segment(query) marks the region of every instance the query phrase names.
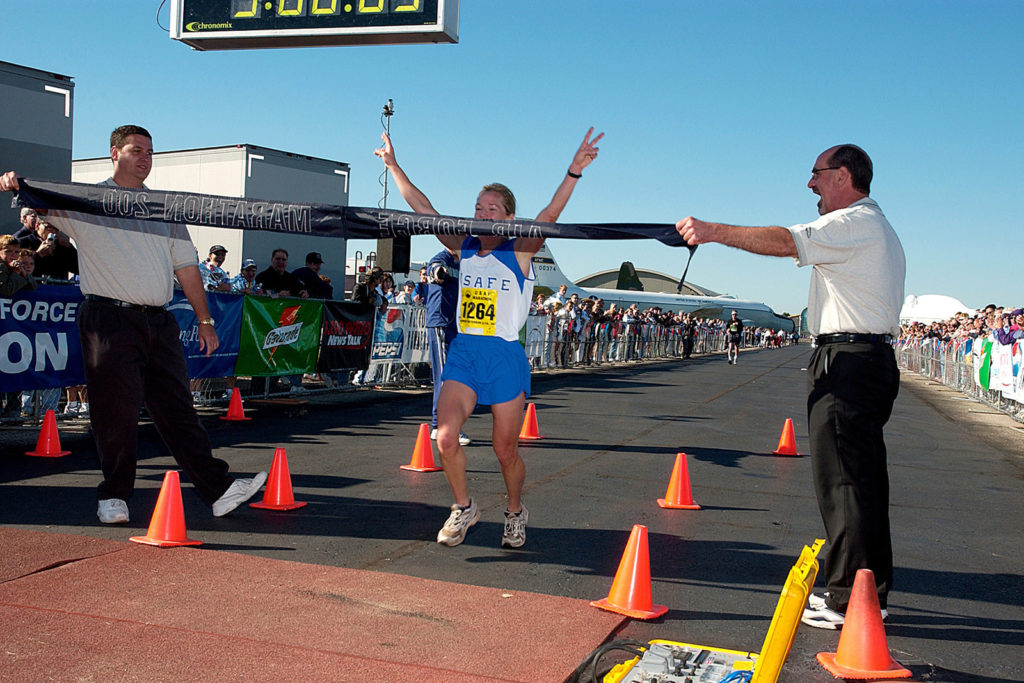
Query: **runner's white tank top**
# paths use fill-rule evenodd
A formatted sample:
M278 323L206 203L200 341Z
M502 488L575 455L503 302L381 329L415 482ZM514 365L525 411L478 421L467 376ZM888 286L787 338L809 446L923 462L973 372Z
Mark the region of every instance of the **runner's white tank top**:
M515 239L504 242L483 257L478 254L482 246L479 237L468 237L462 242L459 276L460 285L458 315L458 328L460 334L497 337L510 341L518 341L520 330L526 321L532 296L535 277L531 262L529 278L522 273L514 251Z

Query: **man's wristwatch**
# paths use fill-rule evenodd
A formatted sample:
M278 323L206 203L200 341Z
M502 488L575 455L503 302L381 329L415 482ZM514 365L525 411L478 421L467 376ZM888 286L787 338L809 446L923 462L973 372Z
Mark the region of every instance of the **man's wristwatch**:
M214 318L210 317L199 320L198 323L200 325L208 325L212 326L216 323L215 322Z

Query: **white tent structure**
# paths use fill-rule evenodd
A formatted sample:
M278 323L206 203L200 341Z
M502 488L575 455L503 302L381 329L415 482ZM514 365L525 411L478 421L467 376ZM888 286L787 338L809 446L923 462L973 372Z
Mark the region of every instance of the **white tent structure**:
M943 295L908 295L901 310L900 317L901 324L916 322L928 323L947 320L959 312L969 312L973 310L955 298Z

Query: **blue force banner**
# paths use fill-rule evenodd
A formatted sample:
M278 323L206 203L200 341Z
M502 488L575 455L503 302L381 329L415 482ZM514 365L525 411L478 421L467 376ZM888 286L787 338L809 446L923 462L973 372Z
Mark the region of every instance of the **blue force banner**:
M44 285L33 291L18 292L13 298L0 298L0 391L16 391L62 387L83 384L85 380L77 317L82 298L78 288L70 286Z
M211 315L215 319L219 345L218 349L208 357L199 349L197 317L183 292L176 290L168 306L181 328L180 338L184 349L189 377L194 378L215 378L232 376L239 352L240 335L243 306L243 296L217 292L206 292Z
M367 370L369 363L370 346L373 331L375 308L371 305L352 302L326 301L324 305L320 352L317 369L323 372L340 369L356 369Z

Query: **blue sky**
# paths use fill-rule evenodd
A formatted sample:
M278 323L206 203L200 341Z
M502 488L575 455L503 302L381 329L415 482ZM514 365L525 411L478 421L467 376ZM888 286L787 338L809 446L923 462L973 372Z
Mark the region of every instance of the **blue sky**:
M1024 306L1019 258L1024 252L1018 172L1024 153L1024 2L1008 1L737 2L733 1L557 2L462 0L459 44L198 52L169 38L155 22L159 0L12 3L4 1L0 60L69 75L75 80L74 158L105 156L110 129L124 122L140 123L153 132L158 151L250 143L352 164L350 204L375 207L380 198L380 164L371 151L379 144L381 107L389 97L396 103L391 129L399 161L442 214L471 215L477 190L485 182L502 181L516 192L521 215L533 217L547 203L588 125L606 133L598 161L587 170L562 221L672 223L687 215L737 224L796 224L815 218L815 196L805 187L814 158L833 143L852 142L864 147L875 161L874 196L899 234L907 254L907 294L946 294L976 308L990 302ZM768 303L778 311L797 312L805 306L810 272L791 263L710 245L698 249L687 279L715 290ZM550 245L564 271L573 279L631 260L635 265L679 275L686 253L655 243L558 241ZM426 258L438 249L432 237L413 239L413 258ZM387 206L408 208L394 191ZM168 25L166 5L159 20Z

